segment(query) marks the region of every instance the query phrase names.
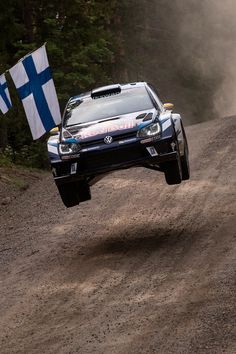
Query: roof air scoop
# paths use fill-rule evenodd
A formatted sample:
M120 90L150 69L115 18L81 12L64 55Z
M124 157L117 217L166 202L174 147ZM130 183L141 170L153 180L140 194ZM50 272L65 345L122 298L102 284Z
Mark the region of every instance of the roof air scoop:
M121 91L121 86L119 85L112 85L108 86L102 87L92 90L91 95L92 98L95 99L112 96L113 95L119 94Z

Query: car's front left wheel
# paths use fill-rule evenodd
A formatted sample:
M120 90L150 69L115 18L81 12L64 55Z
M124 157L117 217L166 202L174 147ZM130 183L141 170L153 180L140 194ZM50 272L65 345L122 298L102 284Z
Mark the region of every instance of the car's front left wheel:
M64 204L67 208L72 207L76 205L79 205L79 203L88 200L92 199L91 198L90 188L87 182L88 181L75 181L77 182L72 182L63 184L57 186L62 200Z

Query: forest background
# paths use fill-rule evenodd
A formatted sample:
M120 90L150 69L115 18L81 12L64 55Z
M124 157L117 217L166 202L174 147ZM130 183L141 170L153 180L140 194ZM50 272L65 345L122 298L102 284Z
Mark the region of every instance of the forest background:
M53 0L9 0L1 4L0 21L0 74L5 72L23 56L47 42L47 52L62 112L69 97L99 86L118 82L147 81L153 84L158 90L163 101L170 101L174 103L177 111L183 114L184 124L191 124L214 118L220 114L221 107L225 102L225 92L232 87L225 87L225 80L230 77L233 84L235 76L231 72L231 63L236 55L234 50L226 59L225 51L231 47L232 33L236 34L236 27L230 6L223 8L220 0L215 0L214 7L210 7L209 2L194 0ZM37 141L33 141L24 112L9 74L7 78L13 106L5 116L0 113L0 165L15 163L38 168L48 168L48 162L45 143L47 135ZM235 109L231 106L229 113ZM231 0L227 0L228 6Z

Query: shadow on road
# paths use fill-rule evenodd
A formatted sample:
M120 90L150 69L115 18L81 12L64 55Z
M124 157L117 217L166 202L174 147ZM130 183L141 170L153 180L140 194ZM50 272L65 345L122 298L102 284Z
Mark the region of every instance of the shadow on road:
M153 252L159 249L168 247L167 248L171 247L179 241L181 241L183 230L169 229L163 229L158 227L154 228L150 228L150 225L144 225L139 227L121 230L117 233L115 232L111 235L105 239L101 239L93 245L92 244L89 252L89 256L95 256L111 254L141 253L146 252Z

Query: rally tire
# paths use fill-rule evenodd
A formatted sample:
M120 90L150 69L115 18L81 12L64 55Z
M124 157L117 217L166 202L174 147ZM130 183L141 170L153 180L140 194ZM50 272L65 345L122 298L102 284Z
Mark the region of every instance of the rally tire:
M91 200L91 196L90 187L87 182L88 181L79 181L78 183L77 181L77 186L79 198L80 202L85 202L83 201Z
M165 163L164 164L164 169L165 179L167 184L170 185L180 184L182 180L182 173L181 164L179 156L178 157L177 159L173 161L169 161Z
M181 160L182 176L182 180L188 180L190 177L190 170L189 161L188 150L187 148L185 143L184 154L185 155L181 156Z
M67 184L59 185L57 186L62 200L65 206L68 208L78 205L79 205L80 202L83 202L91 199L90 187L86 181L76 181L78 182L65 183Z

